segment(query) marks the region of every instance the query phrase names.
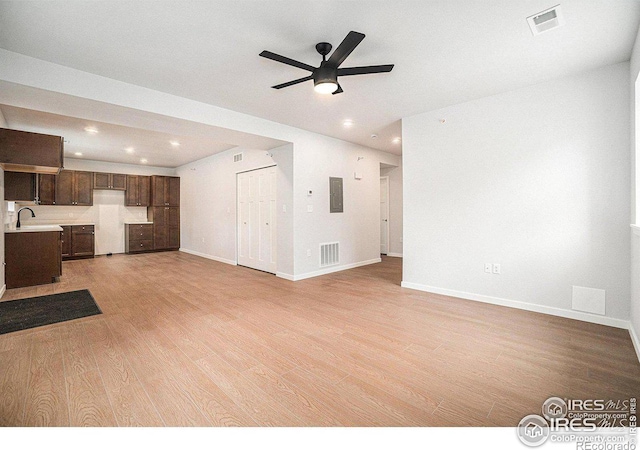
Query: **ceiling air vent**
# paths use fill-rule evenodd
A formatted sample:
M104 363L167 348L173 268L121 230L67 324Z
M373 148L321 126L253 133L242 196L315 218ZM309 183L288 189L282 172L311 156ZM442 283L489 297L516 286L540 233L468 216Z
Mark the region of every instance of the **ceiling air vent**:
M527 21L534 36L544 32L560 26L564 24L562 13L559 5L554 6L554 7L547 9L527 18Z
M233 154L233 161L234 163L239 162L243 160L243 153Z

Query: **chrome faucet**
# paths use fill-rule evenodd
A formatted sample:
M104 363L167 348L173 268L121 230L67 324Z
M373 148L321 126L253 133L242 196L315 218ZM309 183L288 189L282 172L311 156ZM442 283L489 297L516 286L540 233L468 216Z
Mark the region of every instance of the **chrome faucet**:
M32 216L30 217L34 218L36 217L34 212L31 208L27 207L23 207L19 209L17 215L17 221L16 228L20 228L21 226L20 218L20 214L22 211L22 210L26 209L30 211Z

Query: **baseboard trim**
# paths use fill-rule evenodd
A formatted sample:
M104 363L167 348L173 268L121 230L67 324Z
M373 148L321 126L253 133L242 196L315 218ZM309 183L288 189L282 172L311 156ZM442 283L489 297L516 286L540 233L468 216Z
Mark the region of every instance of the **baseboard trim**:
M562 317L624 329L630 329L630 322L625 320L596 315L588 313L575 311L507 299L466 292L447 289L414 283L402 281L401 286L407 288L442 295L454 297L518 309L530 311Z
M193 255L208 259L227 264L232 265L237 265L236 261L231 260L211 255L206 254L199 252L183 248L180 248L179 251Z
M350 269L363 266L381 262L381 258L375 258L373 259L350 264L329 267L321 270L293 276L293 281L298 281L328 274Z
M293 275L282 272L276 272L276 276L290 281L295 281L295 277Z
M629 333L639 361L640 361L640 340L631 322L629 322Z
M4 284L0 289L0 298L2 298L2 297L6 291L6 284Z
M391 253L387 253L386 256L395 257L403 258L403 254L401 253L395 253L389 252Z

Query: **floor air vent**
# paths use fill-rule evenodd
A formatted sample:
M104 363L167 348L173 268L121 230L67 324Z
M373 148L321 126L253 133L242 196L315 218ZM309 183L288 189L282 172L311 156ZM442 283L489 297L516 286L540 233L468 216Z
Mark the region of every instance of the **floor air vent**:
M243 160L243 153L233 154L233 161L234 163L239 162Z
M339 263L339 245L338 241L333 243L326 243L320 244L320 267L325 267L335 265Z

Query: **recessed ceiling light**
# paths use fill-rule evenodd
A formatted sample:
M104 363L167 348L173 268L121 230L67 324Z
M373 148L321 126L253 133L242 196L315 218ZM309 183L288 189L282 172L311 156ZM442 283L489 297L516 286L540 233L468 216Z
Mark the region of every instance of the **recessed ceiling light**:
M75 152L74 155L77 156L81 156L84 155L80 152Z
M140 163L145 164L148 162L147 159L142 158L141 160L140 158Z
M354 124L352 120L351 119L347 119L343 121L343 126L346 128L351 128L353 125Z
M373 134L369 137L371 137L371 139L376 139L378 137L377 134Z
M85 127L84 130L89 133L95 134L99 132L98 131L95 127L87 126L89 127Z
M397 144L401 142L401 138L399 137L395 137L392 139L392 143Z
M170 141L170 144L174 147L179 147L180 145L181 144L177 141Z
M125 148L125 151L130 154L134 153L134 147L129 147Z

